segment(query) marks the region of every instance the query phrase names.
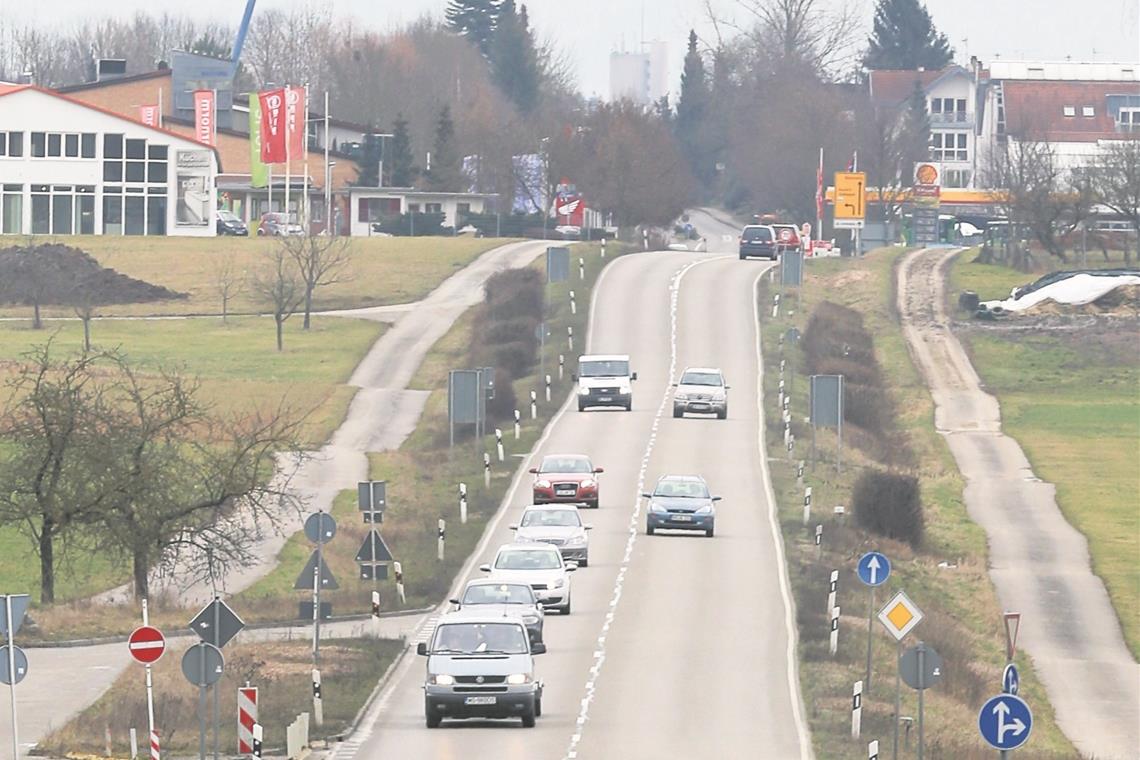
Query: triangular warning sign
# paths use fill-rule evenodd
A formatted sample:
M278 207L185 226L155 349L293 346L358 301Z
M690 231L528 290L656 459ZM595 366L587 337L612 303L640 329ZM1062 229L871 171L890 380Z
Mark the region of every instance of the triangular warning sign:
M355 558L356 562L362 563L389 562L393 560L393 556L378 531L373 530L364 540Z
M314 550L304 568L300 574L294 586L295 590L312 590L314 581L314 572L318 559L318 551ZM322 557L320 563L320 589L325 590L338 590L339 585Z

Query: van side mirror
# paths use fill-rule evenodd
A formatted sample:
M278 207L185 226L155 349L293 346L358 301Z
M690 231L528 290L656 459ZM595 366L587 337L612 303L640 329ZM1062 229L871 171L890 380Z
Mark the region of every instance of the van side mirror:
M578 568L578 564L574 562L567 562L564 568L566 572L575 572Z
M531 654L534 655L544 654L547 652L547 648L543 642L535 642L531 647Z
M533 467L528 470L529 473L534 474L538 474L538 469L537 467Z
M519 525L517 524L510 524L509 529L513 531L517 531L519 529Z
M422 656L427 656L428 654L427 646L426 642L419 642L417 645L417 655Z
M721 501L723 497L719 496L714 496L710 499L714 502Z
M458 598L450 598L452 599L448 599L449 603L456 605L457 607L461 604Z
M482 572L490 572L491 568L490 564L484 564L479 566L479 570Z
M576 383L579 379L577 374L572 373L571 376L572 381Z
M641 497L646 498L651 498L652 494L648 492L643 492L642 494L641 492Z
M634 371L631 375L631 381L636 381L638 378L638 373Z
M584 530L588 531L592 530L594 526L591 524L584 524L583 526Z
M595 467L593 471L595 474L599 474L604 472L604 468L600 467Z

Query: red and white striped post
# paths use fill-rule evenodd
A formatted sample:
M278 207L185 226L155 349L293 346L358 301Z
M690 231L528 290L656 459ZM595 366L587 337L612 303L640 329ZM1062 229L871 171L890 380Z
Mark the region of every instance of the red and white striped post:
M150 730L150 756L151 760L160 760L160 745L159 732L156 730Z
M254 750L253 728L258 722L258 688L247 686L238 689L238 755L252 755Z

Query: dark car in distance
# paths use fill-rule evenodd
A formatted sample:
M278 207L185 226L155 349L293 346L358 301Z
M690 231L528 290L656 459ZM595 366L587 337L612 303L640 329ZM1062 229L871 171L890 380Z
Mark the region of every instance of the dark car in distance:
M247 226L242 219L231 211L227 210L218 210L216 218L216 234L220 236L248 236L249 232Z
M739 258L743 260L753 256L767 258L771 260L776 260L778 256L778 245L776 233L770 225L747 225L742 231L739 241Z

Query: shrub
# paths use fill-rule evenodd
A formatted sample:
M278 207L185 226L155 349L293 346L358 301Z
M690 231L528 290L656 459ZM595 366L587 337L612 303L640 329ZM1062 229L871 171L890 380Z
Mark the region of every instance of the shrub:
M513 420L513 413L517 407L517 399L512 382L511 374L501 367L495 367L495 396L487 402L487 410L489 418L494 422Z
M822 358L817 363L815 374L836 374L844 376L844 383L871 386L881 386L883 382L880 370L876 363L857 362L846 358Z
M533 344L523 341L516 341L511 343L501 344L495 344L488 347L491 355L492 366L503 369L513 378L517 379L525 376L534 364L536 357Z
M486 344L498 344L520 342L530 343L537 350L538 343L537 330L539 321L531 317L520 317L506 320L491 320L482 328L484 334L479 336L479 340Z
M544 308L543 273L535 269L525 269L508 270L494 274L487 281L485 287L485 301L488 307L488 316L491 322L525 317L529 317L537 321L542 321Z
M880 437L893 428L894 414L893 406L883 387L876 385L862 385L844 379L844 420L862 428Z
M921 545L924 534L924 516L918 478L912 475L874 470L867 470L856 480L852 495L852 505L856 520L861 527L883 537L904 541L916 548Z

